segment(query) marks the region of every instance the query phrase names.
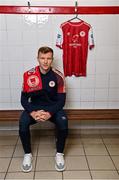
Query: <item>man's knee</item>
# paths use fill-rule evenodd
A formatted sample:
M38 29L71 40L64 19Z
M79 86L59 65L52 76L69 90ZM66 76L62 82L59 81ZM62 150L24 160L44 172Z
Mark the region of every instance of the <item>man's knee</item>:
M63 130L67 129L66 130L68 129L68 120L66 115L64 111L63 110L59 112L58 112L55 118L56 118L56 124L58 127L58 129Z

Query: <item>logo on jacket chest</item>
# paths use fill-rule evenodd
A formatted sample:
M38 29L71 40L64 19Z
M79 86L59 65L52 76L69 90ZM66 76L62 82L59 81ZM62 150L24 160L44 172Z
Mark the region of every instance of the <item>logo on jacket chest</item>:
M49 84L50 87L54 87L55 85L55 81L50 81Z

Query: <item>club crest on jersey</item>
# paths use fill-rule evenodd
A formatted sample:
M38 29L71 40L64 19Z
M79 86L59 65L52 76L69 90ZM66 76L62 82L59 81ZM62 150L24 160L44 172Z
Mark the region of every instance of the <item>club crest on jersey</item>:
M39 79L36 75L32 75L28 78L27 83L29 87L37 87L39 83Z
M49 84L50 87L54 87L55 86L55 82L54 81L50 81Z
M84 37L85 36L85 32L83 31L81 31L80 34L81 37Z

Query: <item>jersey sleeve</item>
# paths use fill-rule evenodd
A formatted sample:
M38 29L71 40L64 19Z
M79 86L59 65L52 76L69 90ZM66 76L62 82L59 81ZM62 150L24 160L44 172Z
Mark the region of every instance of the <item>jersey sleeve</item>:
M60 48L61 49L62 49L63 37L62 29L60 25L60 28L58 30L56 40L56 46Z
M92 26L89 31L89 40L88 38L89 46L90 51L92 48L94 48L95 44L94 46L94 39Z

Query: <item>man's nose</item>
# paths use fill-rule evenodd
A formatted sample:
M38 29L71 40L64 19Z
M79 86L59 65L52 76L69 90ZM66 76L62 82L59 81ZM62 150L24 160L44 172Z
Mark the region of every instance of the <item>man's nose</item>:
M47 63L49 61L46 59L44 59L44 63Z

